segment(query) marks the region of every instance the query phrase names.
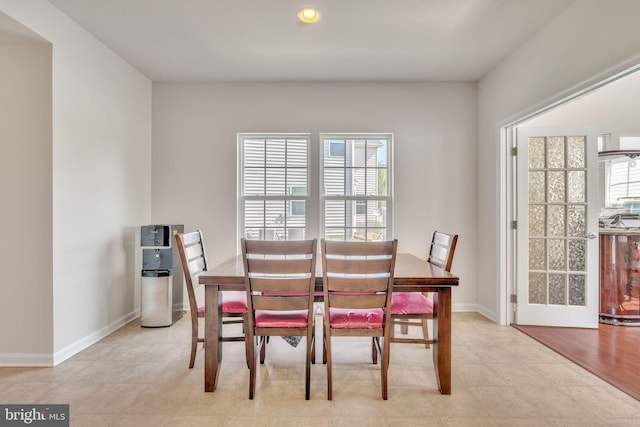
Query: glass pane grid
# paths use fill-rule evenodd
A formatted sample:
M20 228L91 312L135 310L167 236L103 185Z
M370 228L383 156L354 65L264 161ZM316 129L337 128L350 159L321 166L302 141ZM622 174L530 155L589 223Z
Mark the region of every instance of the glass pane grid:
M323 167L321 173L322 182L321 195L321 210L325 216L323 226L325 238L348 240L379 240L387 236L388 220L388 207L391 206L390 187L387 182L390 177L390 167L388 157L391 139L383 138L350 138L322 137Z
M585 305L586 251L586 243L584 237L586 233L586 138L556 136L529 138L529 213L529 304L558 305Z

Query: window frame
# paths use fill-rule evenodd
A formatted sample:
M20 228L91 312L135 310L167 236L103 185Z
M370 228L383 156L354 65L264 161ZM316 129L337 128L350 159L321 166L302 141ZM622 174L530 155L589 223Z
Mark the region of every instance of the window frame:
M394 235L393 226L393 202L394 198L393 183L394 179L393 174L393 150L394 142L393 133L330 133L324 132L319 134L319 208L320 212L319 217L320 235L326 238L326 211L325 206L328 201L338 201L353 202L353 210L355 216L356 208L356 204L369 201L383 201L386 203L384 228L386 232L385 240L392 239ZM325 140L336 140L334 139L352 140L386 139L387 143L387 164L386 168L387 174L387 195L327 195L325 191ZM364 227L348 227L345 220L344 230L346 239L346 229L350 229L365 228L365 239L367 239L369 227L366 220ZM331 156L329 145L329 150L328 157L333 158L337 156ZM346 167L346 148L345 150L345 169Z
M284 201L286 208L290 211L292 202L299 201L304 201L305 205L305 215L284 215L293 217L297 219L304 217L304 233L307 239L310 235L310 201L313 184L311 180L311 137L309 133L237 133L237 140L238 155L237 162L237 181L238 185L237 192L237 225L238 241L246 235L245 220L245 210L246 202L251 200L276 201ZM249 195L244 193L245 184L244 179L245 164L244 151L244 142L251 139L280 140L302 139L306 141L306 195L292 194L291 188L301 186L287 185L285 177L285 194L281 195ZM286 236L286 228L297 229L300 227L287 227L287 219L284 217L283 229L284 227ZM268 229L265 224L263 227L263 238L268 236ZM286 163L284 168L287 168Z

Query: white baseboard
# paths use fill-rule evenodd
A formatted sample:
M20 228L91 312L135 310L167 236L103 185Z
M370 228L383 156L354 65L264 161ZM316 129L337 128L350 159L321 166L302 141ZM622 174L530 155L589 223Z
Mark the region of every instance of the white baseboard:
M140 316L140 310L139 308L124 316L101 329L56 352L53 356L53 366L55 366L94 344L118 329Z
M476 306L476 310L477 312L495 323L499 323L497 319L498 319L497 313L493 311L488 310L484 307L480 306Z
M451 308L452 312L475 312L479 310L477 310L477 306L476 304L466 303L453 303Z
M55 366L99 341L126 324L140 316L140 308L115 321L101 329L81 339L53 354L49 353L0 353L0 367L50 367Z

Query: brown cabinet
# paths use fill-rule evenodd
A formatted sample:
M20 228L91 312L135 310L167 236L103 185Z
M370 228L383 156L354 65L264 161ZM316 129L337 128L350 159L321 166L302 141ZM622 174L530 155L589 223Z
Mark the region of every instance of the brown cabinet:
M600 322L621 325L631 325L640 326L640 230L610 229L600 229Z

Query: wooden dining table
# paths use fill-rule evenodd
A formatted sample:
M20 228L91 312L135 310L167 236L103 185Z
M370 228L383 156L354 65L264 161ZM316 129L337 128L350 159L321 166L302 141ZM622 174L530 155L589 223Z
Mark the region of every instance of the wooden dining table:
M433 292L437 294L437 303L433 321L433 337L432 352L434 367L439 389L441 394L451 394L451 288L459 284L458 277L412 254L398 253L394 273L394 291L417 292ZM238 255L201 274L198 283L205 285L205 327L204 350L205 355L204 374L205 392L212 392L216 389L222 360L222 316L220 291L231 290L244 290L244 269L242 256ZM317 262L316 290L321 292L323 285L321 263Z

